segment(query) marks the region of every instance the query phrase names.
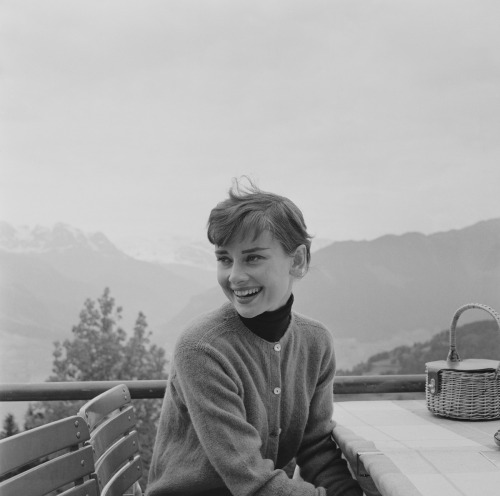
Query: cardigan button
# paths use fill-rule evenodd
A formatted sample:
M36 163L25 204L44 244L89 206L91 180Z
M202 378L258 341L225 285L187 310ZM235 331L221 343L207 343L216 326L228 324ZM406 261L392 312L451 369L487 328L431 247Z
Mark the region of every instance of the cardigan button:
M279 395L281 392L281 388L277 387L273 389L275 390L273 391L275 395Z
M276 345L275 343L274 350L277 352L281 351L281 346L278 342Z

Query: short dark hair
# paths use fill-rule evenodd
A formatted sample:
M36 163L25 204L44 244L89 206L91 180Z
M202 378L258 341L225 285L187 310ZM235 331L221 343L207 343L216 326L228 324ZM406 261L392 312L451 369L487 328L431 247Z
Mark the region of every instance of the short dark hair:
M229 191L229 198L219 203L211 211L207 225L207 235L210 242L215 245L222 246L228 243L237 236L253 233L254 239L265 231L269 231L273 236L280 243L287 254L292 255L300 244L306 245L307 261L308 266L310 262L310 256L311 237L308 233L302 212L290 199L276 194L260 190L250 179L246 178L250 185L246 188L241 185L241 180L234 179L233 184Z

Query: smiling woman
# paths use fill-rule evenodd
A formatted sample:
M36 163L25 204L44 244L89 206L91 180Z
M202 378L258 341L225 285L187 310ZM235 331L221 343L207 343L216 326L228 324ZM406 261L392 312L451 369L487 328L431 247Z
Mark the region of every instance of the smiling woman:
M295 274L300 273L305 270L306 260L304 245L298 246L292 256L287 254L279 242L275 240L270 231L264 231L256 237L252 234L241 239L236 239L221 247L217 247L216 252L218 262L217 269L217 279L223 291L240 316L248 318L255 317L263 312L276 310L285 305L291 295Z
M218 282L230 302L194 322L183 332L175 349L152 459L147 494L151 496L175 494L204 495L270 495L283 494L327 496L359 496L363 492L351 475L339 449L332 438L333 390L335 359L331 335L322 324L292 311L294 282L306 273L310 259L310 240L302 214L296 205L285 197L261 191L252 184L246 191L236 182L228 197L211 211L208 223L208 238L215 246ZM293 477L296 464L302 477Z

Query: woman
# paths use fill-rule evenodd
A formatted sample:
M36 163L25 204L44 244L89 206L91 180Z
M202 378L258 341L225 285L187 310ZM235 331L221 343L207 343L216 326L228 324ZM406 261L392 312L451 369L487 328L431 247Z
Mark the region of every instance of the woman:
M246 192L236 182L227 199L213 208L208 221L208 238L215 247L218 281L229 302L190 325L176 345L152 459L147 495L294 495L359 496L362 492L357 482L352 478L340 451L332 439L333 385L335 362L331 335L322 324L292 311L294 282L305 275L310 261L310 240L301 211L289 199L257 189L252 183ZM292 478L295 461L300 468L301 480Z

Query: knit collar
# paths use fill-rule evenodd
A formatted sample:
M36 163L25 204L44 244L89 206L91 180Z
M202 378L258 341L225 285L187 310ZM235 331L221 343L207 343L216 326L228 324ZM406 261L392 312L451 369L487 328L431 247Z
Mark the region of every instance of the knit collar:
M251 318L245 318L238 314L239 317L242 322L252 333L269 342L277 342L283 337L290 323L291 317L291 310L294 300L293 294L291 294L286 304L278 309L273 311L268 311Z

